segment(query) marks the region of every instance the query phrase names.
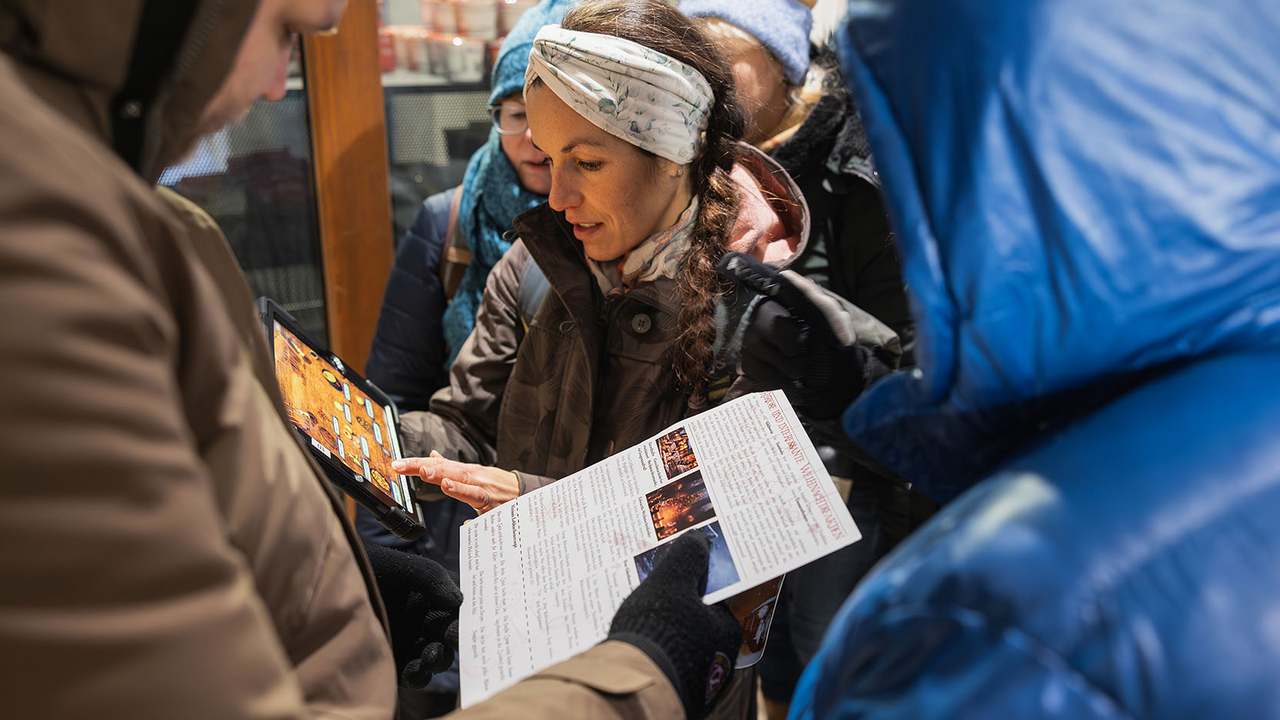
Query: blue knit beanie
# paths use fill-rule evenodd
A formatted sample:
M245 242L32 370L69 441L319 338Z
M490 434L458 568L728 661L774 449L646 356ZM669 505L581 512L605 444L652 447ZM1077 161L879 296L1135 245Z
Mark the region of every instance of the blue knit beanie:
M718 17L753 35L779 59L789 82L795 86L802 83L809 67L809 38L813 21L810 9L798 0L683 0L679 5L679 10L688 17Z
M559 24L566 13L578 0L544 0L524 12L503 41L495 61L491 80L492 90L489 99L490 106L502 98L523 90L527 65L534 38L542 27L551 24Z

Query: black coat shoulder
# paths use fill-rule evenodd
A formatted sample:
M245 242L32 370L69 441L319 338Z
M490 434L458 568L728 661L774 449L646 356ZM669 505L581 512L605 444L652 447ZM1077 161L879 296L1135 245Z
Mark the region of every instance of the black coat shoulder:
M906 352L904 360L910 364L914 324L909 311L899 261L893 243L893 234L882 199L861 117L842 78L834 54L824 47L813 49L814 66L823 73L822 96L794 135L769 153L793 176L810 209L811 229L808 246L793 268L875 316L899 334Z

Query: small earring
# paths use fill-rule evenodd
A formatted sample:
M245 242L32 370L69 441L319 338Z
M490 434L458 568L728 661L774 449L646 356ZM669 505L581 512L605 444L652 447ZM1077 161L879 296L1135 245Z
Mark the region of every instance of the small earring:
M678 168L676 173L676 177L682 177L684 174L684 169L682 168Z

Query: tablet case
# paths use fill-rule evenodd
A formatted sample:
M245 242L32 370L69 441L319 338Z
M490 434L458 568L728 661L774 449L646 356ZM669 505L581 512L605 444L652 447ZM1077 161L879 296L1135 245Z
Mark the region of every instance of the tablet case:
M308 335L291 315L272 300L266 297L258 299L258 307L272 352L277 381L281 381L279 364L286 361L305 386L309 401L306 408L289 405L291 388L281 387L292 424L331 482L371 512L389 530L402 539L413 540L421 536L424 528L410 482L389 469L389 461L401 457L396 407L387 395ZM301 344L296 346L288 337L276 335L275 322ZM288 342L290 347L277 347L277 342ZM359 471L342 460L343 454ZM372 403L361 403L361 393ZM395 504L403 498L405 507Z

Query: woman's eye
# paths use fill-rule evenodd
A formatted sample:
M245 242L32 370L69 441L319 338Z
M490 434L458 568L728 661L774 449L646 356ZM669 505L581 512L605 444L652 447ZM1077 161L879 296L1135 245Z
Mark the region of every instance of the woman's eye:
M603 163L596 161L593 162L589 161L578 161L578 167L585 171L592 172L600 169Z

